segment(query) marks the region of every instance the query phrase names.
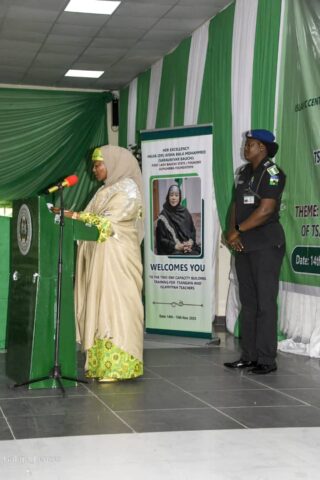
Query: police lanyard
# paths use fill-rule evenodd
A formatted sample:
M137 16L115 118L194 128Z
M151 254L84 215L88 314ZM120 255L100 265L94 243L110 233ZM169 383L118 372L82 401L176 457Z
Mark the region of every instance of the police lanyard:
M243 203L246 205L254 205L255 201L255 196L260 202L261 198L258 192L259 188L264 174L265 174L266 170L266 167L261 174L259 179L258 184L255 190L252 188L254 180L254 175L252 175L248 184L248 186L245 190L243 196Z
M267 168L265 168L262 172L258 181L258 183L256 188L254 191L252 188L254 181L254 176L252 176L249 182L248 187L246 190L246 193L250 194L256 197L260 200L261 200L261 196L258 193L259 188L263 177L265 173L267 170Z

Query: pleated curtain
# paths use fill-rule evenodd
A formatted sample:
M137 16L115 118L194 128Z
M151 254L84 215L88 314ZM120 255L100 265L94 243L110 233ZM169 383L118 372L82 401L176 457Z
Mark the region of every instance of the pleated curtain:
M226 231L229 206L231 202L234 179L238 169L244 162L242 150L245 132L252 128L264 128L274 131L278 137L281 133L281 112L283 105L279 88L282 68L286 60L285 55L287 36L283 33L288 21L288 11L299 14L301 22L309 23L315 39L312 49L316 51L319 46L317 29L319 2L312 0L307 4L302 0L296 0L293 8L292 2L285 0L236 0L212 19L194 32L190 38L185 40L175 49L138 77L136 124L135 137L137 141L137 129L149 129L173 126L212 123L214 132L213 161L214 191L217 215L222 231ZM304 286L282 282L280 286L279 303L280 328L287 336L301 338L305 344L318 334L320 346L320 330L314 316L319 310L319 291L302 291ZM230 333L239 334L238 320L240 309L237 282L231 255L230 284L226 311L227 327ZM125 140L133 139L133 133L127 134L127 128L134 123L124 116ZM125 112L128 106L128 95L125 88L122 92ZM284 167L286 160L280 153L275 161ZM305 328L304 309L310 318L309 327ZM303 28L299 27L300 35L304 35ZM294 31L295 26L290 26L288 31Z

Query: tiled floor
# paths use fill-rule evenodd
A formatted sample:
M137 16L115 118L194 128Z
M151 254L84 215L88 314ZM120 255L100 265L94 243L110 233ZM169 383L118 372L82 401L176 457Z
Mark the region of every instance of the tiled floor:
M266 376L256 376L228 370L223 366L223 362L237 358L240 351L236 340L224 333L219 333L222 344L218 347L207 347L205 340L179 339L147 335L145 346L145 376L140 380L106 384L92 383L69 389L66 398L62 398L59 390L28 390L21 388L13 390L4 374L5 353L0 355L0 440L104 434L114 434L139 432L165 432L194 430L217 430L320 426L320 367L319 360L279 353L278 362L278 371Z

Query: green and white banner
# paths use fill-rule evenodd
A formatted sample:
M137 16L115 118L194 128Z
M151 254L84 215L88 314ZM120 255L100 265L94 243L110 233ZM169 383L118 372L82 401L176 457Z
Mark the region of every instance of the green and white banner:
M161 129L142 132L142 160L146 206L146 232L144 246L145 270L146 325L147 331L195 335L210 338L215 311L215 265L217 242L217 234L219 227L213 192L212 167L212 126L205 125L170 129ZM184 229L193 231L194 238L190 249L182 251L175 247L171 250L162 246L174 240L173 246L182 241L179 235L184 234ZM172 206L167 192L174 184L176 192L181 191L179 214L176 206Z
M281 163L287 175L287 181L283 199L285 209L282 213L283 224L286 232L287 248L287 253L282 274L282 279L287 282L291 282L303 285L320 286L320 134L320 70L319 66L320 50L320 34L314 23L315 11L320 19L320 4L318 0L311 0L306 2L298 0L287 6L287 14L285 58L282 88L280 130L279 140L281 149Z
M281 82L279 92L279 103L278 136L280 147L280 164L288 176L283 198L283 207L281 216L286 235L287 249L282 271L280 294L280 312L281 328L289 338L278 346L281 350L304 354L314 357L320 357L320 328L319 319L320 297L320 155L320 71L319 67L320 49L320 35L317 23L320 16L320 5L318 0L286 2L286 10L283 39Z

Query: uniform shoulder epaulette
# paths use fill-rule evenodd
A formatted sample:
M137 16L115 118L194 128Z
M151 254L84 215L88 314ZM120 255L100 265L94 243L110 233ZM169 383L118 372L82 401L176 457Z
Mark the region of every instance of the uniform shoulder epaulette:
M273 165L268 168L267 167L267 171L271 177L272 176L279 174L279 170L275 164L273 164Z
M263 163L263 167L266 168L271 166L275 164L271 161L269 160L267 160Z

